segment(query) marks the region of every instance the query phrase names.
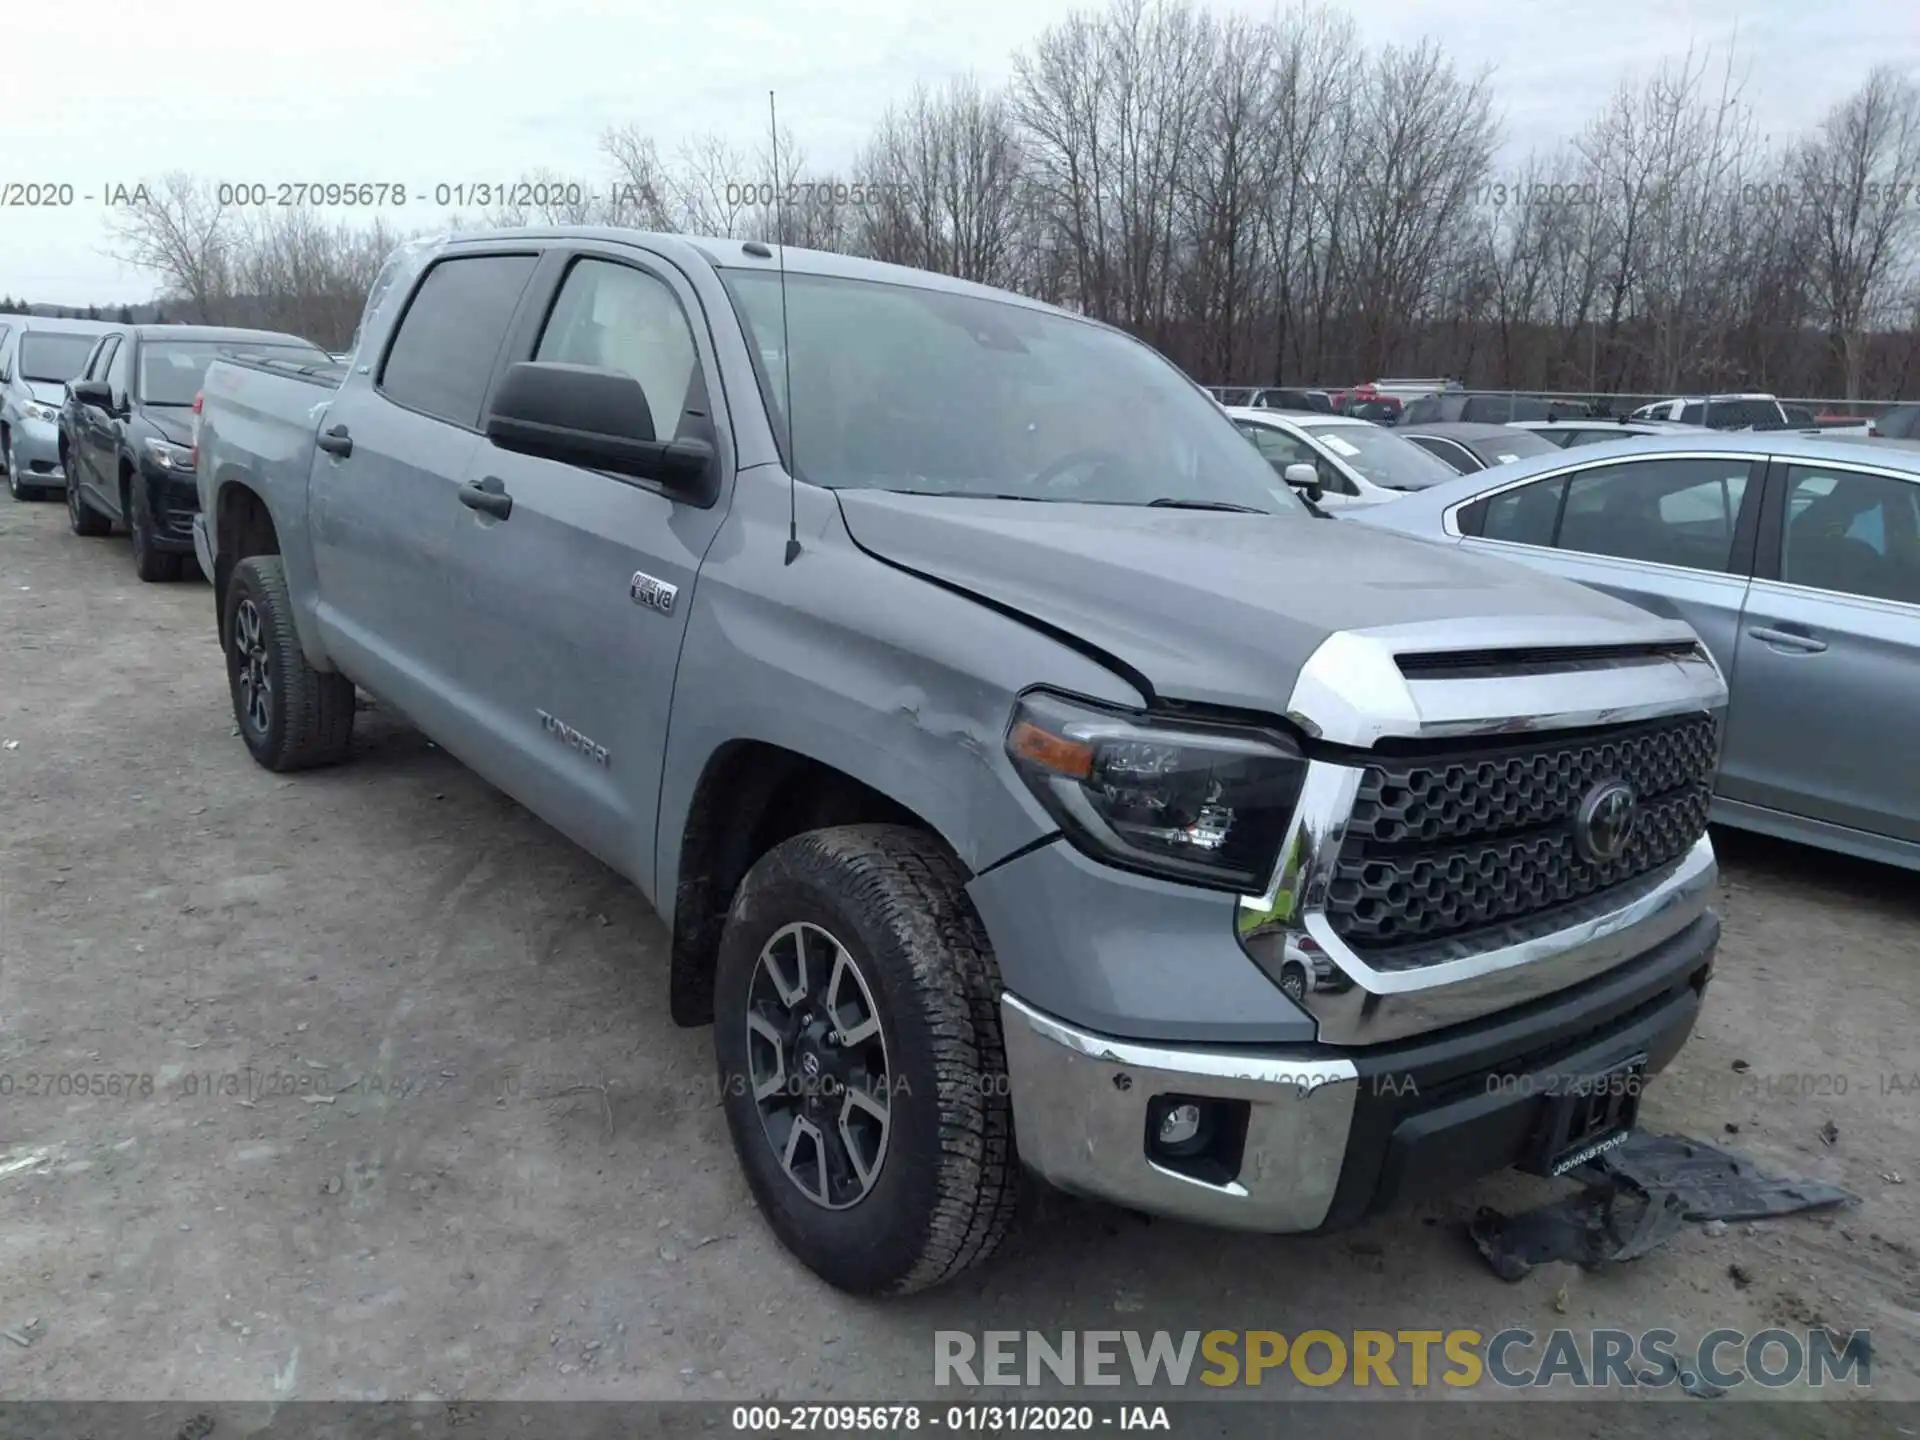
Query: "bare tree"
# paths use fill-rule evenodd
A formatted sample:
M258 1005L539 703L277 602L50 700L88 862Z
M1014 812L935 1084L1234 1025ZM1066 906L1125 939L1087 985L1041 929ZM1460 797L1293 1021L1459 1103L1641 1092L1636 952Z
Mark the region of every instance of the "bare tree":
M113 209L108 218L111 253L125 264L154 274L163 292L188 308L189 317L201 323L218 323L230 296L230 207L221 204L215 185L183 172L170 172L156 184L141 183L131 204Z
M1915 229L1916 190L1920 190L1920 86L1889 68L1874 70L1863 86L1825 118L1816 136L1801 147L1791 171L1812 225L1814 286L1839 382L1849 400L1859 395L1868 325L1894 321L1914 270L1911 243Z

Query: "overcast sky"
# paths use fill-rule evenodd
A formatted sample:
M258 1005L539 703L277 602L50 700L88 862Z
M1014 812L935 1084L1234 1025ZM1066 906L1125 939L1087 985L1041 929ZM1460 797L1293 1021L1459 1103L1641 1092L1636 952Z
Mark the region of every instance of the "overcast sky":
M0 208L0 292L63 305L150 299L153 282L110 259L99 199L106 187L180 168L232 182L387 181L430 192L434 184L510 180L542 166L577 175L602 173L595 142L606 126L632 122L656 136L667 153L682 134L714 131L751 146L764 132L768 88L814 168L845 167L891 97L962 72L1003 79L1015 53L1077 6L1074 0L714 0L636 5L619 0L329 0L281 7L252 0L198 0L180 7L143 0L95 0L88 5L10 0L0 87L0 184L53 181L97 197L68 209ZM1465 67L1488 66L1512 151L1572 134L1621 81L1689 48L1732 51L1763 130L1779 135L1805 127L1881 62L1920 72L1920 25L1911 0L1819 5L1793 0L1370 0L1351 8L1369 45L1439 36ZM436 217L413 203L393 219L410 228ZM1215 0L1216 7L1270 15L1272 4Z

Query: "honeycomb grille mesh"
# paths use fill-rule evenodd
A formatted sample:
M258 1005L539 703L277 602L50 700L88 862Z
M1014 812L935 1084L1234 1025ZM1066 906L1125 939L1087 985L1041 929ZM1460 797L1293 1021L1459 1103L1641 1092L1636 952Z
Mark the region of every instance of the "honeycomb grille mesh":
M1519 921L1622 885L1682 856L1705 831L1719 744L1718 723L1712 716L1694 715L1464 754L1415 758L1377 757L1366 767L1326 901L1327 920L1344 941L1362 952L1415 945ZM1634 836L1623 854L1607 864L1589 863L1576 848L1573 823L1581 800L1608 779L1625 781L1639 801Z

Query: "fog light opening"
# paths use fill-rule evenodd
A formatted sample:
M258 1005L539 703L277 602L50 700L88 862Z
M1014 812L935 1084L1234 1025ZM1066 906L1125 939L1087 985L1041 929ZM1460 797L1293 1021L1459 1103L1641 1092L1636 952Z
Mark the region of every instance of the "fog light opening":
M1208 1184L1225 1185L1236 1179L1243 1157L1250 1108L1246 1101L1213 1099L1180 1094L1155 1095L1147 1108L1145 1143L1147 1158L1157 1166Z

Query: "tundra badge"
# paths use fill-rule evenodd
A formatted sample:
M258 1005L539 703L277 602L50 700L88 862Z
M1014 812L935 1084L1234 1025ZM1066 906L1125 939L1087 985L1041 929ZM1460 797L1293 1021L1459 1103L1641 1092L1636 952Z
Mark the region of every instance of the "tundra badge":
M676 586L640 572L635 572L630 583L630 595L634 602L654 609L664 614L671 614L677 595Z
M608 750L544 710L537 710L543 728L563 743L575 749L597 764L607 767L610 763Z

